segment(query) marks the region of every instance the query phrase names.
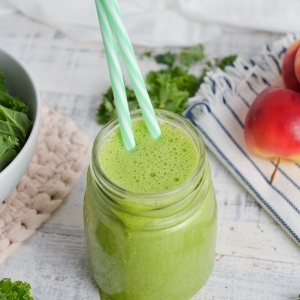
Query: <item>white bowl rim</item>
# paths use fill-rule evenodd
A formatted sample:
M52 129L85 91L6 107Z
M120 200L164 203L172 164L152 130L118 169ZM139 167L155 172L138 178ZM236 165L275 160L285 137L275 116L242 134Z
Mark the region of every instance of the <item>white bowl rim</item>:
M31 142L34 143L34 139L37 134L38 136L39 128L40 130L41 114L41 102L39 92L36 85L35 81L25 65L18 59L9 53L1 47L0 46L0 51L4 52L4 53L17 63L22 68L29 78L33 86L34 93L36 94L36 111L35 118L32 129L28 138L25 144L21 150L14 159L4 170L0 172L0 177L5 177L6 173L8 173L10 168L8 167L13 167L21 162L23 158L23 154L27 151L26 149L30 147L29 145Z

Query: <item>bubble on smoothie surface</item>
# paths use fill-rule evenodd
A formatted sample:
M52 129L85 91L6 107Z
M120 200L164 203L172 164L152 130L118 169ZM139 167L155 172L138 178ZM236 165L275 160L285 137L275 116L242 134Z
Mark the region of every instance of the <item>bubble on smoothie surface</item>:
M157 140L152 138L148 132L145 124L143 120L139 120L132 123L136 145L135 149L130 152L125 149L123 145L119 128L112 132L104 142L100 149L99 158L100 166L107 177L118 186L129 191L139 193L156 193L171 190L185 182L193 173L196 169L198 158L198 154L197 149L191 137L184 131L173 124L168 122L160 123L161 133L161 137Z

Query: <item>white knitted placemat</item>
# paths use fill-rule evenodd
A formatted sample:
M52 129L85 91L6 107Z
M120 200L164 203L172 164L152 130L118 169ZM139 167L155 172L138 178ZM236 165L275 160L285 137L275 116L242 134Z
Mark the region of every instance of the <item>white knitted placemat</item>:
M0 264L26 239L31 236L42 223L49 218L50 214L61 204L87 164L89 151L89 140L85 133L79 131L73 121L48 108L46 105L42 105L42 112L40 134L36 149L32 160L25 174L17 186L10 194L0 205Z

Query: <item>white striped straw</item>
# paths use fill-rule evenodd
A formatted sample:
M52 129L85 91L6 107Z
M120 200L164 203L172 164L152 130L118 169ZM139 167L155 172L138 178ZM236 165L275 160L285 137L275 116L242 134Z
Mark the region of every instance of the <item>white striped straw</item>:
M101 31L108 64L113 93L114 95L116 108L119 121L122 138L125 147L128 151L135 149L135 143L129 111L125 88L120 65L117 48L115 42L113 33L111 29L110 24L100 0L95 0Z
M125 27L122 18L118 5L116 0L100 0L104 8L118 43L121 54L125 63L126 69L128 73L133 88L137 97L140 108L148 130L151 136L156 139L160 137L161 133L157 119L151 102L143 79L131 44Z

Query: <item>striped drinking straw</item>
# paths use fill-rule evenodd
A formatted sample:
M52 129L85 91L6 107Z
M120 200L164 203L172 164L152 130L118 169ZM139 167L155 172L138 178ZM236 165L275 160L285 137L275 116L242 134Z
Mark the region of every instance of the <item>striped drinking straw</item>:
M140 108L148 130L151 136L156 139L160 137L161 133L157 119L151 102L143 79L131 44L125 27L122 18L117 2L114 0L95 0L100 2L104 9L119 46L120 51L124 61L132 86L137 97Z
M126 149L130 151L135 148L135 143L129 111L126 94L122 73L119 60L117 48L115 43L114 36L105 12L99 0L96 0L95 2L102 35L104 47L108 64L113 93L114 95L116 108L120 126L121 134L124 145Z

